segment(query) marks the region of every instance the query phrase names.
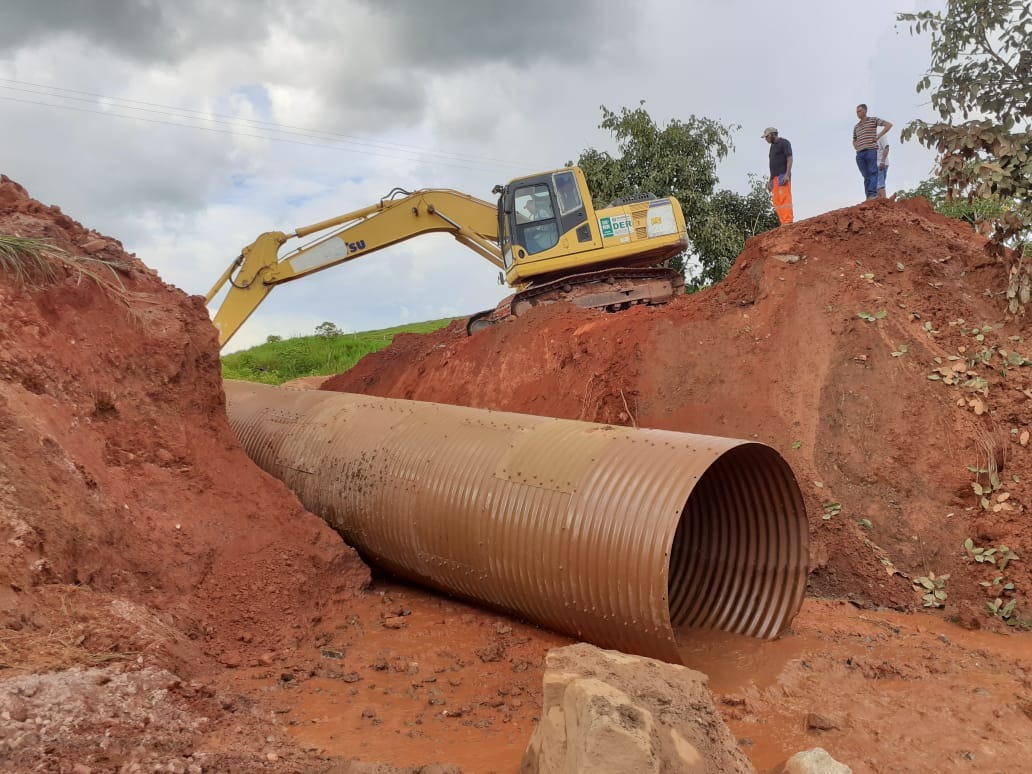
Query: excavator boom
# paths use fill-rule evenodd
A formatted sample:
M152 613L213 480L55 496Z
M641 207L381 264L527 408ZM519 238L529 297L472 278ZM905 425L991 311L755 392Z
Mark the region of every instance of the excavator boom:
M504 266L498 245L498 220L495 206L474 197L448 189L428 189L411 193L395 189L392 198L385 198L375 205L297 229L293 233L266 232L242 250L241 254L227 269L207 294L206 302L210 304L228 282L230 290L214 317L214 323L219 332L220 346L225 345L275 286L304 277L422 234L448 231L460 242L499 268ZM288 240L321 233L331 229L332 233L300 246L280 257L278 252Z

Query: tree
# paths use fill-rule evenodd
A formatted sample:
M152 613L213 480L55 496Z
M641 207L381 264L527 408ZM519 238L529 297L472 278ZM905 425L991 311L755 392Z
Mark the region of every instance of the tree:
M729 190L715 191L718 180L716 172L717 164L733 150L732 133L740 127L693 115L686 121L674 120L659 128L641 102L635 110L623 108L618 114L603 106L601 128L610 130L616 138L620 156L590 148L583 152L576 163L582 169L597 204L604 204L617 198L650 193L659 196L674 196L682 203L691 244L688 253L676 257L667 264L682 272L688 266L687 286L696 288L721 281L742 249L747 237L776 226L778 222L762 182L753 181L750 192L746 197Z
M950 199L995 199L1002 207L992 219L991 244L1000 255L1006 245L1018 248L1008 268L1008 298L1010 312L1016 313L1029 303L1032 278L1025 243L1032 231L1032 6L1025 0L947 0L945 14L928 11L896 15L899 21L908 22L912 33L931 32L931 67L917 85L917 92L930 91L931 103L941 120L933 124L917 120L906 125L901 135L904 142L912 137L938 153L936 173Z
M998 197L976 198L969 199L950 196L946 186L939 178L932 177L922 181L913 189L900 191L895 194L895 200L902 200L923 197L931 203L937 213L967 222L974 230L985 234L992 229L992 221L1007 212Z
M766 179L756 175L749 175L750 191L744 196L733 191L722 189L713 194L709 202L709 211L703 228L697 229L692 241L698 253L710 257L707 262L700 261L700 271L689 274L686 279L687 288L694 290L720 281L725 277L737 257L743 251L747 237L778 227L779 221L773 209L770 195L766 187Z
M315 327L315 334L320 337L327 338L334 338L343 335L343 330L342 332L334 322L326 321Z

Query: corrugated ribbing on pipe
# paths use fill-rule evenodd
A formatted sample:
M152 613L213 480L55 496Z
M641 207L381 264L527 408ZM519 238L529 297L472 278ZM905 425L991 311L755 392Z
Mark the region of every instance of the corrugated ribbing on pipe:
M802 604L807 568L808 528L802 497L789 466L773 449L759 443L666 431L628 428L408 401L225 382L230 422L252 460L294 490L308 509L322 516L370 561L401 576L490 605L598 645L680 663L673 627L715 628L760 637L774 637L787 626Z

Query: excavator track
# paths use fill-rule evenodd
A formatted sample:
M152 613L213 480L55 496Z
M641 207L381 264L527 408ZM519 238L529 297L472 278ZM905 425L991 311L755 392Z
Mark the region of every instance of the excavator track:
M601 308L611 312L616 312L637 304L663 304L684 292L684 278L678 271L665 268L618 268L567 276L530 288L503 299L495 309L486 310L471 316L467 322L467 333L471 335L495 324L518 317L536 306L563 301L568 301L585 308Z

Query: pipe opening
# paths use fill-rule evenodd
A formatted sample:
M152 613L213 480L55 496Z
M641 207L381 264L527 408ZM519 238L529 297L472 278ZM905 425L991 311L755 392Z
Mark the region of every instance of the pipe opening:
M790 468L777 452L761 444L746 444L734 447L719 457L705 472L686 501L672 543L668 573L668 596L671 625L675 628L713 629L759 637L774 638L788 625L802 601L806 581L808 528L802 497Z

